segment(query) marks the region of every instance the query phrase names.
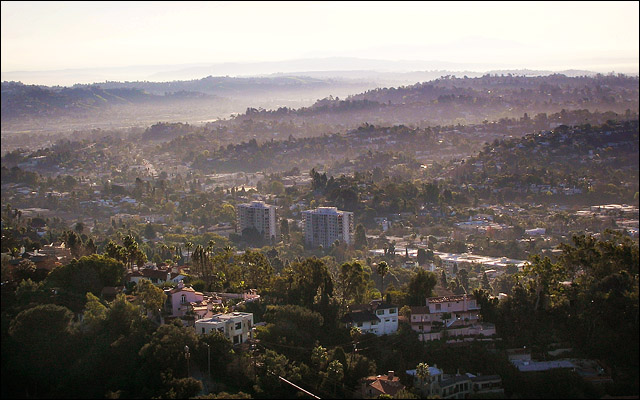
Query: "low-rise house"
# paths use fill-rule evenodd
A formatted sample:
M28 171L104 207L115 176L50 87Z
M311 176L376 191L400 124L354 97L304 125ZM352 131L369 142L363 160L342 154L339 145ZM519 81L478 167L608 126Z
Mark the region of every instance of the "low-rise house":
M21 257L13 259L9 261L10 269L12 269L16 266L23 260L28 260L34 263L37 270L43 270L50 271L56 267L62 265L59 261L57 257L34 250L35 251L29 252L26 251L22 252Z
M369 376L360 380L361 386L361 394L362 398L376 398L381 395L388 395L392 397L405 388L405 387L400 381L399 377L395 376L393 371L389 371L387 375Z
M438 384L439 396L444 399L460 399L467 398L472 392L472 382L470 377L466 375L455 375L453 376L449 375L444 377Z
M66 246L64 242L59 245L54 245L53 243L46 245L42 246L42 247L39 251L43 254L55 257L62 265L67 263L72 260L72 255L70 249Z
M180 281L175 289L167 289L164 291L167 296L165 304L165 308L173 317L181 317L187 314L187 313L191 308L191 303L199 303L203 301L204 297L203 293L195 291L193 288L185 286L182 280Z
M524 266L525 262L524 260L511 259L504 257L494 257L477 255L466 253L459 254L438 252L437 251L433 253L442 259L442 264L448 275L453 274L454 268L456 269L465 268L470 269L474 267L481 266L487 268L492 268L502 272L506 271L507 267L514 266L520 269Z
M515 360L511 360L512 364L517 367L520 372L534 372L545 371L553 369L570 369L574 370L576 366L573 362L566 360L549 361Z
M235 312L230 313L213 315L211 318L200 319L195 322L195 327L196 333L204 335L216 330L222 333L234 344L240 344L245 342L252 337L253 317L253 313Z
M423 379L417 376L416 370L407 370L406 373L413 377L413 383L415 388L419 391L422 396L434 396L445 399L458 399L467 398L471 395L498 394L504 393L501 377L497 375L474 375L469 373L452 375L444 374L443 370L434 365L429 367L429 376Z
M504 393L504 389L502 385L502 381L500 375L479 375L477 376L472 376L472 388L474 394L495 394L499 395Z
M107 286L103 288L101 292L101 296L104 300L108 301L112 301L116 298L118 294L122 293L124 289L124 286Z
M171 282L178 283L187 277L181 272L174 272L170 269L163 269L143 268L128 273L125 277L125 281L138 283L142 279L146 279L155 284L161 284L167 282Z
M375 300L367 304L349 306L349 312L342 317L341 322L344 323L346 328L357 327L364 333L372 333L378 336L394 333L398 330L398 307L393 305L382 302L382 300Z
M438 368L436 364L432 365L434 366L429 366L429 376L423 379L417 376L417 370L406 370L407 375L413 376L413 386L420 392L423 397L431 396L439 394L438 386L442 379L444 375L442 370Z
M202 319L212 317L215 313L216 315L216 311L223 307L223 299L215 294L210 295L212 296L204 295L202 301L194 302L190 302L188 307L189 311L192 311L196 319Z
M446 331L448 336L464 336L477 335L490 336L496 333L494 324L480 323L479 316L480 306L476 304L476 300L473 297L466 295L460 295L433 297L427 298L427 306L415 306L411 307L411 314L410 321L412 329L418 332L420 340L425 341L441 339Z

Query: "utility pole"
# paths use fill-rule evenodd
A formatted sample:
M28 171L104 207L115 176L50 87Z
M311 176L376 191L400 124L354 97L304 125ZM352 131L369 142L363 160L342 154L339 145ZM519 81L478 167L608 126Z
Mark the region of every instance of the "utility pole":
M208 374L209 380L211 377L211 370L210 353L210 346L207 342L206 344L208 351Z
M256 346L257 345L253 344L251 346L251 355L253 368L254 376L254 381L257 381L257 379L256 362L255 357Z
M187 362L187 377L190 377L190 369L189 360L190 356L189 349L188 345L185 345L184 349L185 353L185 357Z

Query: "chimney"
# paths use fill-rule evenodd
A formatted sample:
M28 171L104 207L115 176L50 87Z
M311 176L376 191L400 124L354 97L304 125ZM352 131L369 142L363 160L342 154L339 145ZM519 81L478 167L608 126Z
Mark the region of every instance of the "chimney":
M394 371L388 371L388 375L387 380L392 381L394 377Z

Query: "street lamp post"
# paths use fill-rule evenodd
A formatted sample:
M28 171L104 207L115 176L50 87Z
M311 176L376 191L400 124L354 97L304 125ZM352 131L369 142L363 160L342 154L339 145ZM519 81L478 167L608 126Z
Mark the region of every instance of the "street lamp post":
M188 345L185 345L184 349L185 353L185 357L187 362L187 377L191 376L190 375L190 369L189 360L190 356L189 349Z
M211 378L211 372L210 355L210 345L207 343L205 343L207 347L208 351L208 370L209 378Z

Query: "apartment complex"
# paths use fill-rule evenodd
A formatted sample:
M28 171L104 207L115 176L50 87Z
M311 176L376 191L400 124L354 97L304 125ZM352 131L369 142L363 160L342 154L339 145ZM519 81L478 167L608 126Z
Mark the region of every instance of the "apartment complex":
M250 338L253 325L253 313L233 312L225 314L216 314L210 318L200 319L195 322L195 329L197 334L207 334L214 330L217 330L222 333L234 344L240 344L245 342Z
M277 237L276 206L268 205L261 201L253 201L250 203L238 204L236 216L237 217L236 232L241 234L244 229L249 228L254 228L263 235L265 240L270 240Z
M337 240L350 244L353 242L353 212L340 211L335 207L320 207L316 209L304 211L302 213L304 224L305 242L308 246L317 247L321 245L325 248L329 247Z

